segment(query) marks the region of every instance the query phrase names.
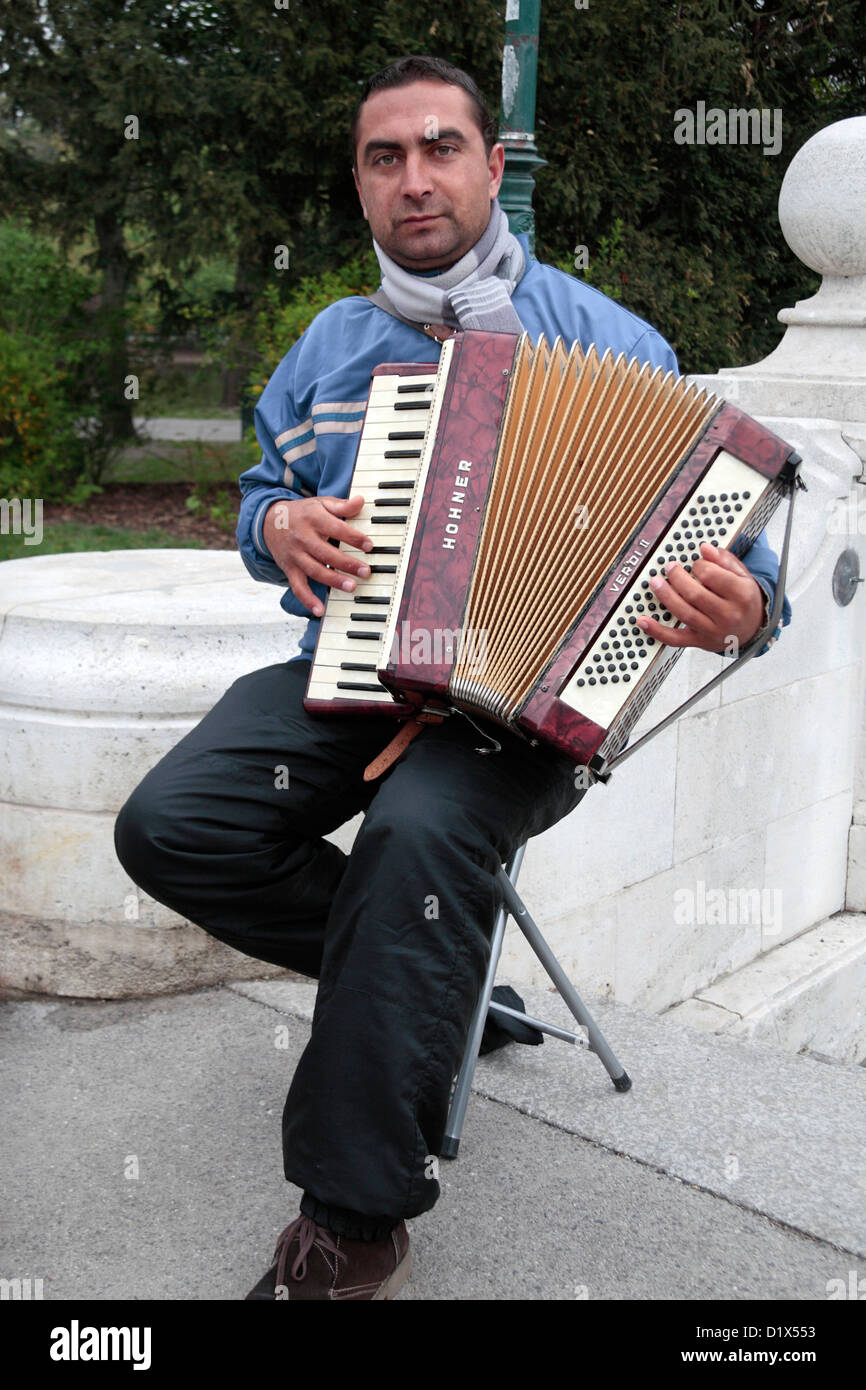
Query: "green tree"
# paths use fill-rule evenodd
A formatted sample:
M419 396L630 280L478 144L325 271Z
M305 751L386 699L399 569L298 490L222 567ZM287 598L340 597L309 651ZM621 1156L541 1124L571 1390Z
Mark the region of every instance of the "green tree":
M588 278L658 325L674 344L685 368L696 371L763 356L781 336L776 311L815 290L815 278L787 251L778 226L776 203L784 169L800 145L825 123L863 111L866 98L866 3L862 0L727 0L658 0L593 0L584 10L562 0L543 0L537 118L537 143L548 165L537 175L538 254L573 271L576 245L590 250ZM318 0L315 5L293 3L276 17L265 8L224 7L225 22L235 33L242 14L249 23L222 76L235 134L218 156L251 172L238 257L250 301L269 283L285 301L303 277L323 272L357 256L368 244L349 171L346 133L364 78L402 52L430 52L467 66L493 100L499 93L504 16L503 0L468 5L442 0L431 15L396 0ZM675 111L701 100L709 106L780 109L783 123L782 152L768 157L760 146L682 146L673 141ZM277 241L290 245L291 272L275 275L272 256Z
M403 52L430 52L470 69L490 98L499 96L504 0L439 0L434 9L405 6L405 0L168 0L0 0L0 169L9 202L72 238L88 231L94 238L106 335L114 345L115 378L108 402L116 434L129 427L129 406L118 386L126 374L123 308L144 266L168 321L190 303L187 287L200 264L222 257L234 261L233 316L227 314L223 351L232 363L248 362L253 325L266 288L273 303L295 302L299 283L352 261L370 246L351 179L347 132L366 76ZM543 0L536 141L548 165L537 175L538 254L572 269L576 245L589 248L588 278L658 325L691 371L762 356L779 337L776 310L813 290L814 280L787 251L778 228L775 203L785 166L804 140L829 121L861 112L866 101L866 0L601 0L579 9L569 0ZM702 100L709 106L780 108L783 120L783 152L767 157L759 146L683 146L673 140L675 112Z
M93 297L95 277L68 266L58 257L55 244L22 222L7 218L0 222L0 494L81 501L92 490L112 449L98 414L109 350L92 327L88 307Z
M222 230L218 192L198 157L201 136L223 117L209 102L207 83L186 80L218 60L215 19L221 7L192 0L168 4L153 0L3 0L0 4L0 87L7 123L0 142L0 169L9 209L24 212L40 225L58 234L67 248L84 234L96 245L91 264L99 273L98 328L111 350L112 371L101 406L108 435L116 440L132 434L132 403L125 385L129 372L125 312L128 297L148 250L131 251L126 229L133 222L148 228L155 259L178 270L208 253Z
M763 356L780 338L777 309L814 291L816 280L788 251L778 225L776 206L784 170L803 142L828 122L862 112L866 98L866 6L862 0L840 0L832 5L805 0L661 0L649 7L641 0L594 0L585 11L548 3L542 5L537 142L549 165L538 177L536 204L540 255L562 262L577 243L589 248L589 280L606 280L618 299L657 324L676 347L685 370L706 370ZM675 112L701 100L709 107L778 109L782 112L783 150L768 157L759 146L677 145L673 138ZM622 223L612 263L608 236L618 217Z

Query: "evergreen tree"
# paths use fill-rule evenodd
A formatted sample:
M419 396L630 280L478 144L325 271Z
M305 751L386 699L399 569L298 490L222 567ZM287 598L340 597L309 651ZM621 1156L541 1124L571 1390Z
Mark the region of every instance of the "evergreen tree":
M197 264L220 253L236 260L234 303L249 325L266 286L286 300L304 277L336 268L369 246L350 174L348 128L365 78L406 51L442 55L471 71L494 104L499 100L504 0L440 0L433 9L383 0L0 0L0 170L7 203L72 238L90 230L103 279L102 314L114 345L115 379L109 395L118 433L129 426L129 406L118 387L127 369L122 309L136 277L146 264L169 309ZM684 369L703 370L764 355L779 337L776 310L813 291L816 282L785 248L775 207L783 172L798 147L823 124L866 110L866 0L637 0L543 0L536 132L545 167L536 178L538 254L574 270L575 247L586 246L586 277L656 324L677 348ZM677 110L705 107L779 109L782 117L782 152L768 156L759 145L683 145L674 139Z

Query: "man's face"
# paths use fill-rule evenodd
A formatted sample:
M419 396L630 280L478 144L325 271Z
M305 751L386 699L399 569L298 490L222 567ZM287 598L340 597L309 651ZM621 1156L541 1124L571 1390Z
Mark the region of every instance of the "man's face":
M478 240L489 223L491 201L500 190L504 161L503 146L495 145L488 158L469 95L458 87L435 80L374 92L362 106L358 127L356 187L374 238L392 259L410 270L431 270L448 266L462 257Z

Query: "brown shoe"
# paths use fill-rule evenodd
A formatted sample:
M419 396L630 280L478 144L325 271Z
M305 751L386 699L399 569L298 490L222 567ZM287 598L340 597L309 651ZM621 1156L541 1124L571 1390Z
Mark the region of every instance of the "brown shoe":
M244 1300L392 1300L411 1274L412 1260L406 1223L401 1221L386 1239L374 1242L347 1239L315 1224L311 1218L301 1215L284 1230L279 1238L271 1266Z

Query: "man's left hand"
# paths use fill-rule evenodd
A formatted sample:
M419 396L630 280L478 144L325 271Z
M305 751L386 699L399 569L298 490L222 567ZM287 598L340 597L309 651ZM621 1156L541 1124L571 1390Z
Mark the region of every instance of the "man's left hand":
M665 577L650 579L650 585L659 604L686 626L671 629L654 619L638 618L636 623L648 635L667 645L679 647L693 646L712 652L735 654L755 636L764 621L764 593L742 562L729 551L705 543L700 546L702 558L695 561L690 572L677 562L665 567Z

